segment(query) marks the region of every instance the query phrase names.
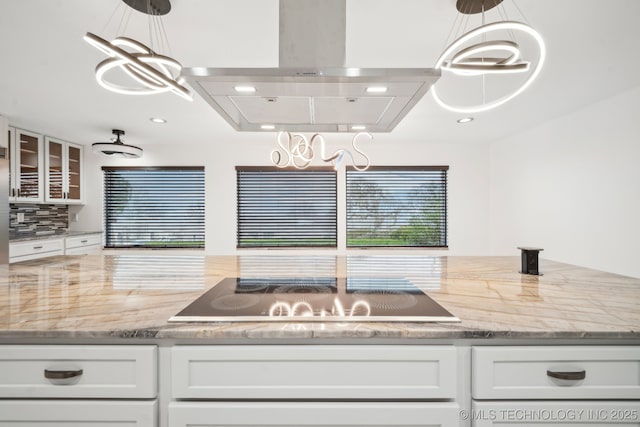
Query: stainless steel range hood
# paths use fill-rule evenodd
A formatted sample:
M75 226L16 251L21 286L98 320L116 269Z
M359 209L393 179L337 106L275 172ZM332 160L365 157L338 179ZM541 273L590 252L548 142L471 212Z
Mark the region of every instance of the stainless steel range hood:
M193 89L198 93L237 131L352 132L364 129L370 132L390 132L417 103L441 75L439 70L427 68L345 68L346 0L280 0L279 68L205 68L201 67L183 68L182 74Z

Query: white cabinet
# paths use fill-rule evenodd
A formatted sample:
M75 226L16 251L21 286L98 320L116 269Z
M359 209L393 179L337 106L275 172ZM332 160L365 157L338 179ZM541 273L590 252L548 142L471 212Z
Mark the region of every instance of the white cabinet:
M50 239L41 239L16 242L10 242L9 247L9 262L12 263L37 259L60 255L64 255L65 251L64 242L64 238L52 238Z
M44 177L43 158L43 139L42 135L16 128L9 128L10 183L9 196L9 202L21 202L36 203L44 201L44 188L43 181Z
M46 238L15 242L10 242L9 247L10 263L32 260L61 255L79 255L100 254L102 250L102 233L88 233L77 236L67 237Z
M589 426L630 425L640 426L640 347L634 346L511 346L487 347L479 346L472 349L472 393L473 401L471 415L473 425L479 427L508 426L569 425Z
M68 237L65 238L65 255L80 255L99 254L102 250L102 233L95 233L93 234L86 234L78 236Z
M96 346L64 345L5 345L0 347L0 426L17 426L32 427L44 425L58 427L71 425L103 427L155 427L157 423L157 348L153 346L114 346L110 345Z
M457 352L454 346L358 345L258 345L226 346L174 346L171 351L171 396L173 400L169 406L169 427L278 426L429 426L458 427L457 378Z
M83 147L79 145L59 140L49 137L45 137L45 168L46 172L45 187L45 202L50 203L79 204L83 203L84 199L83 194L83 176L84 172L83 157Z
M9 201L16 203L49 203L80 204L84 203L84 194L83 181L84 170L83 157L84 151L82 146L48 137L25 130L8 127L8 143L10 163L10 178Z

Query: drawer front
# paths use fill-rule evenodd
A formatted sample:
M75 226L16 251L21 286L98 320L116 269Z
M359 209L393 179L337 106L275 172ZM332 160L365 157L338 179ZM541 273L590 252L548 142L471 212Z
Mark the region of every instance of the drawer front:
M71 426L94 427L155 427L157 423L157 405L155 400L151 401L130 402L120 401L76 401L60 400L56 401L46 400L12 400L8 401L0 401L0 427L40 427L45 425L49 427L67 427Z
M417 399L454 398L456 393L456 352L454 346L177 346L172 349L172 386L174 399L331 399Z
M602 402L592 401L588 402L582 401L543 402L520 401L522 402L473 402L470 416L473 420L473 427L495 427L516 426L521 427L558 426L565 425L575 427L581 427L618 426L622 425L631 426L640 426L640 402L624 401L626 402L606 401ZM462 417L467 418L468 413L462 412Z
M472 396L478 399L640 399L640 347L626 346L546 346L544 347L473 347L472 352Z
M71 248L65 248L65 255L81 255L100 254L102 251L102 245L92 245L90 246L86 246Z
M62 239L48 239L44 240L36 240L25 242L10 243L10 257L18 257L51 252L57 252L64 251L64 244Z
M458 427L458 405L450 402L418 403L329 403L246 402L172 402L169 407L169 427L278 426L351 426Z
M65 239L65 245L67 249L96 245L102 245L102 234L89 234L87 235L77 236L73 237L69 237Z
M90 346L26 345L24 346L0 346L0 397L27 398L152 398L156 396L157 390L156 381L157 351L155 346Z

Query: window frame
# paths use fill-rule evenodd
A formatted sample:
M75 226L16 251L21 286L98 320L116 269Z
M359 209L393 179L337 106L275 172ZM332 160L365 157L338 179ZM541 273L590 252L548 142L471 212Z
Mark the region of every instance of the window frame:
M104 247L110 249L126 249L130 248L153 249L204 249L206 240L206 170L205 166L102 166L103 178L103 225L105 233L104 238ZM202 212L202 237L201 244L195 245L170 245L164 244L160 241L156 244L144 244L118 245L110 244L110 227L108 219L107 188L107 177L106 173L110 171L133 171L137 172L166 171L202 171L202 193L203 197L202 201L203 205Z
M339 244L338 221L339 214L338 209L338 176L337 172L333 167L315 166L300 169L293 167L280 168L275 166L236 166L236 249L245 250L255 249L259 250L264 249L337 249ZM241 212L240 201L240 172L285 172L305 173L322 172L331 172L334 177L334 185L333 192L334 196L333 203L333 209L335 213L333 220L333 235L334 241L330 244L271 244L251 245L241 244L241 222L240 218Z
M385 250L402 249L428 250L437 249L448 249L449 217L448 195L449 169L449 165L429 165L427 166L371 166L365 171L359 171L352 166L346 166L345 171L345 210L344 214L345 220L345 245L347 250L362 249L381 249ZM444 241L444 245L349 245L349 230L349 173L359 174L360 173L375 172L377 171L401 171L412 172L429 171L444 172L444 207L442 213L444 217L444 232L441 236Z

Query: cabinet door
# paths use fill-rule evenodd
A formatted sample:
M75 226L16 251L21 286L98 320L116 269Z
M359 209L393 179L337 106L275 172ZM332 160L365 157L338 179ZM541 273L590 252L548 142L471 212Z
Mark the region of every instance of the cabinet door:
M44 200L43 193L43 182L42 157L43 139L41 135L19 129L15 129L14 143L10 150L12 172L13 178L10 193L10 200L17 202L40 202Z
M66 169L67 173L66 182L66 201L69 203L79 203L83 201L83 190L82 186L83 166L83 146L68 143L66 146Z
M82 194L82 168L83 148L81 146L47 137L45 139L45 165L46 173L45 186L46 202L70 204L81 203L83 199Z
M384 427L400 426L405 427L458 427L459 406L451 402L404 402L400 403L378 402L347 403L341 402L246 402L172 402L169 406L169 427L220 427L241 426L300 427L305 426L322 427L326 426L337 427L375 426Z
M65 158L66 144L47 137L45 141L46 155L45 153L46 165L46 179L45 183L46 193L46 202L63 202L65 198L66 188L65 175L66 177Z

